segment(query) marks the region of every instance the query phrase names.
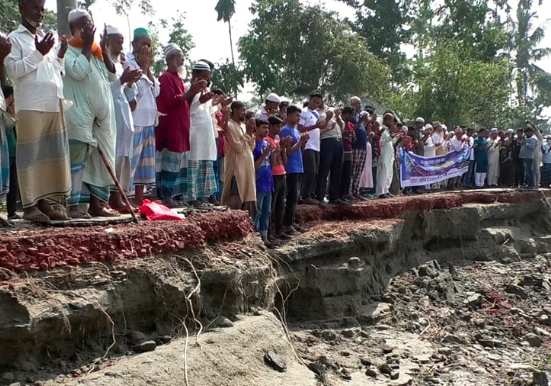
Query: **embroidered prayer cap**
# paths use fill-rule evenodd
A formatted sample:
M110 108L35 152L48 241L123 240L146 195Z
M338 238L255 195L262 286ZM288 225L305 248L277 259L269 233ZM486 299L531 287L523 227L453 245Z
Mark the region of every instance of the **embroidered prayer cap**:
M167 59L175 54L179 53L183 53L182 49L176 44L174 43L169 43L163 50L165 58Z
M193 67L193 71L211 71L211 69L210 65L203 61L199 61L195 63Z
M120 29L115 26L111 25L107 25L106 27L107 33L108 36L113 35L124 35L122 31Z
M134 40L139 37L142 36L151 36L149 30L145 28L138 28L134 30L133 36Z
M84 17L88 17L88 18L92 19L90 13L83 9L75 9L71 11L70 11L68 15L68 19L69 23L72 23L77 20Z
M273 93L270 93L266 99L266 101L276 103L281 103L281 99L277 94Z

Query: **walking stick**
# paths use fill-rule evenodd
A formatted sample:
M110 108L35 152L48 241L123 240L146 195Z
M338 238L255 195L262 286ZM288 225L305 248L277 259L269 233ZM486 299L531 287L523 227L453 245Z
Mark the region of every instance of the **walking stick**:
M120 184L112 167L109 161L106 157L98 143L97 145L97 149L104 163L116 186L118 191L121 195L126 205L128 210L129 210L133 220L135 223L139 223L140 221L133 209L131 205L129 200Z

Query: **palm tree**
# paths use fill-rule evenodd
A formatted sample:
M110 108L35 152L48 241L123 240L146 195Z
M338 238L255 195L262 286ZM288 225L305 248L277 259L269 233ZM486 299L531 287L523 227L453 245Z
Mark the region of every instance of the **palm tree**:
M58 29L58 33L65 35L69 35L70 33L69 25L68 20L68 13L72 10L77 8L77 0L57 0Z
M223 20L224 22L228 23L230 44L231 48L232 63L235 66L234 50L233 45L232 31L231 24L231 20L235 13L235 0L219 0L215 8L218 14L217 21Z
M551 55L551 48L540 48L539 46L545 36L545 30L543 26L534 27L534 22L537 17L537 12L531 10L532 6L533 0L519 0L517 8L517 18L516 22L512 22L513 27L511 35L511 48L515 53L514 64L516 72L516 87L518 103L520 108L525 111L529 104L529 90L537 87L535 80L546 74L542 69L534 63L550 55Z

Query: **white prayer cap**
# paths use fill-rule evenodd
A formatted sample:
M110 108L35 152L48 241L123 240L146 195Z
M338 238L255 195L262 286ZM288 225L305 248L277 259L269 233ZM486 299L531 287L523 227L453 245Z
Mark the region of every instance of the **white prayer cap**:
M420 117L418 117L415 122L418 123L425 123L425 122L424 118Z
M514 132L514 130L510 128L511 129L509 129L505 132L508 134L513 134Z
M277 94L273 93L270 93L266 99L268 102L277 103L281 103L281 99Z
M369 116L369 113L366 111L362 111L361 113L360 111L359 117L362 118L366 116Z
M498 133L498 129L497 128L493 128L489 131L492 133Z
M211 69L208 63L207 63L203 61L197 61L193 67L193 71L210 71Z
M90 13L83 9L75 9L71 11L70 11L68 15L68 19L69 23L71 23L81 18L86 17L92 19Z
M388 112L385 114L384 114L383 118L394 118L394 115L392 113Z
M107 25L106 28L108 37L110 35L124 35L122 31L116 27L112 25Z
M171 56L179 52L179 53L183 53L182 49L176 44L175 43L171 43L166 46L165 47L163 51L165 58L167 59Z
M447 131L447 126L443 124L441 125L444 131Z
M404 125L402 128L402 132L403 132L407 133L409 130L409 128L408 127Z
M427 124L425 127L425 129L433 129L433 126L431 124Z

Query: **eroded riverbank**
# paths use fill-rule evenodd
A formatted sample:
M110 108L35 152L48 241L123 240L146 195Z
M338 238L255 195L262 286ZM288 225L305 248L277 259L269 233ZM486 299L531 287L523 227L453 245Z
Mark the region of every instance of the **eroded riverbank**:
M448 378L436 370L441 362L431 360L434 353L447 358L446 353L481 346L478 356L497 355L481 344L474 331L480 324L470 325L462 311L469 296L479 295L480 309L467 308L471 314L484 310L495 296L469 279L447 278L450 263L457 272L498 263L501 277L514 279L519 264L527 264L522 270L537 269L545 281L549 276L547 253L551 249L549 205L541 193L477 192L380 201L350 208L301 208L299 216L311 229L277 251L267 252L250 232L248 225L234 226L229 219L211 221L208 214L190 220L185 235L174 226L169 234L161 226L137 229L124 225L124 243L120 243L118 226L103 240L100 227L87 232L101 241L93 251L115 251L119 258L96 261L95 254L79 249L79 266L21 275L4 270L0 298L0 382L87 382L84 384L167 385L182 381L184 320L190 336L206 330L197 341L190 339L187 364L190 385L225 385L312 384L325 380L334 384L419 384L446 382L458 376L454 371ZM480 375L491 381L498 374L507 373L508 361L541 370L545 366L527 362L544 362L550 327L535 320L520 325L519 341L512 340L511 346L521 345L526 334L535 333L543 343L526 357L505 353L504 364L485 374L464 366L464 384L473 384ZM288 369L283 375L265 366L262 351L274 350L285 357ZM454 327L456 318L467 333L451 346L440 347L441 332ZM24 235L10 234L20 253L34 247L25 240L39 236L48 239L47 231L29 230ZM170 248L170 256L147 257L148 248L163 231ZM279 330L260 325L274 322L270 313L275 308L277 316L283 316L292 332L289 339ZM440 261L436 276L413 274L410 270L432 260ZM532 306L550 295L544 287L528 305L514 306L532 318ZM233 344L235 330L252 339L261 328L254 346ZM123 252L131 247L134 233L140 237L138 253L125 260ZM453 295L453 304L418 285L425 279L430 290ZM532 380L532 369L517 369L517 382ZM152 340L158 346L154 353L133 356ZM385 375L386 355L401 365ZM205 247L189 248L195 230ZM448 319L438 316L442 306L458 313ZM422 358L426 365L415 369L413 355L430 355ZM452 283L441 290L433 288L433 281ZM222 340L216 347L209 343L211 334ZM216 239L216 225L225 230ZM53 242L51 252L63 255ZM144 335L141 344L135 341L138 332ZM487 277L497 277L497 271L488 270ZM428 352L415 353L417 344ZM414 351L405 358L407 347ZM296 358L289 342L294 342ZM87 241L84 233L77 240ZM155 357L158 352L169 357Z

